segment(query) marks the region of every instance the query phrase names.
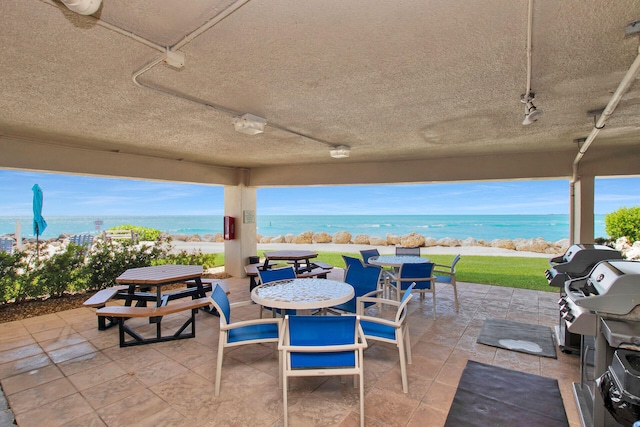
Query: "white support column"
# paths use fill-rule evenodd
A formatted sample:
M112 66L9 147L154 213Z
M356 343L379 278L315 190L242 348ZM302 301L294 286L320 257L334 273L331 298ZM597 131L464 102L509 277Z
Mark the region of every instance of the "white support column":
M249 256L255 256L257 253L256 230L256 187L247 187L242 183L247 182L247 177L243 177L240 184L236 186L224 186L224 215L234 217L235 219L235 239L225 241L224 249L225 255L225 272L235 277L245 277L244 267L247 263Z
M594 243L594 184L595 180L593 176L581 176L574 184L572 191L572 196L570 199L572 205L570 208L572 214L570 218L571 236L571 244L587 244Z

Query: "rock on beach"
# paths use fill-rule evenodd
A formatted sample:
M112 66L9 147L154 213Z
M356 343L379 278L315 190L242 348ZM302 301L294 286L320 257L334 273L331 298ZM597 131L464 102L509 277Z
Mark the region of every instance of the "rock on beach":
M380 246L427 247L468 247L472 246L489 247L518 251L551 254L564 253L569 246L569 239L563 239L556 242L549 242L541 238L525 239L496 239L490 242L469 237L463 240L448 237L437 240L432 237L427 237L415 232L400 236L388 234L384 238L362 234L352 236L348 231L339 231L332 236L325 232L314 233L310 230L296 235L288 234L284 236L267 236L257 235L257 242L262 244L277 243L310 244L346 244Z

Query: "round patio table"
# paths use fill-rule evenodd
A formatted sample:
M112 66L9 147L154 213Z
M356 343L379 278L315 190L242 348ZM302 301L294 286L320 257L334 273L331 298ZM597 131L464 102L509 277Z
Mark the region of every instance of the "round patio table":
M327 308L344 303L352 299L355 295L353 287L347 283L330 279L305 278L284 280L263 284L254 288L251 293L251 299L258 304L269 307L285 310L294 310L309 312L313 309Z
M409 263L428 263L431 261L427 258L416 256L378 256L369 258L368 262L374 265L391 267L398 268L402 266L402 264Z

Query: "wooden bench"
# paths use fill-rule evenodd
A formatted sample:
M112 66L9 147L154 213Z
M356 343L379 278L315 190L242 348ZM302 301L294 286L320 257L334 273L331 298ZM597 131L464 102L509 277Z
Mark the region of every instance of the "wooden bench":
M326 279L329 272L329 270L321 268L314 268L313 270L309 271L302 272L297 274L296 275L297 278L310 278L315 277L322 278Z
M327 263L321 262L316 262L318 261L312 263L319 268L326 270L330 270L334 268L333 266Z
M104 241L111 241L115 240L119 241L130 240L135 240L136 236L133 230L105 230L103 234Z
M313 268L321 268L326 270L330 270L333 269L333 266L327 263L318 261L313 261L309 264ZM288 264L294 264L294 262L292 261L288 261Z
M199 308L205 307L210 305L211 301L209 297L181 301L159 307L137 307L113 305L114 306L106 306L97 310L96 313L99 317L108 317L114 319L119 327L119 346L123 347L195 337L195 316ZM170 335L163 335L161 329L161 322L156 323L156 336L153 338L144 338L126 325L125 320L131 318L160 317L187 310L191 310L191 315L176 332ZM185 329L191 325L191 332L184 333ZM132 339L126 341L126 335L130 336Z
M114 298L120 291L127 290L129 286L123 285L107 288L103 289L97 292L82 304L85 306L90 307L100 308L105 307L107 302ZM109 324L106 323L106 317L102 316L98 316L98 330L104 330L115 325L111 318Z

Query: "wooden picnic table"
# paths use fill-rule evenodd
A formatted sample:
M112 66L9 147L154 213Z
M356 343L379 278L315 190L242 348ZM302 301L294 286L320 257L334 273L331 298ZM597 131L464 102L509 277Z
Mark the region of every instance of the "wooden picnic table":
M129 269L116 278L116 283L120 285L128 285L127 292L120 292L120 297L124 297L127 305L131 304L133 300L141 300L136 294L136 288L144 289L151 287L156 287L156 292L155 303L157 307L161 307L167 304L168 300L190 296L193 298L199 298L206 297L205 291L202 281L202 276L203 270L202 266L166 264L168 265L162 265ZM162 295L162 287L168 285L188 281L193 281L195 288L187 292L181 291ZM203 309L211 314L216 314L214 310L207 309ZM145 305L147 299L143 298ZM160 321L156 318L154 322Z
M317 266L310 261L310 260L319 256L316 252L308 250L283 250L279 251L264 252L265 260L263 268L267 269L270 261L284 261L293 262L296 274L312 271Z

